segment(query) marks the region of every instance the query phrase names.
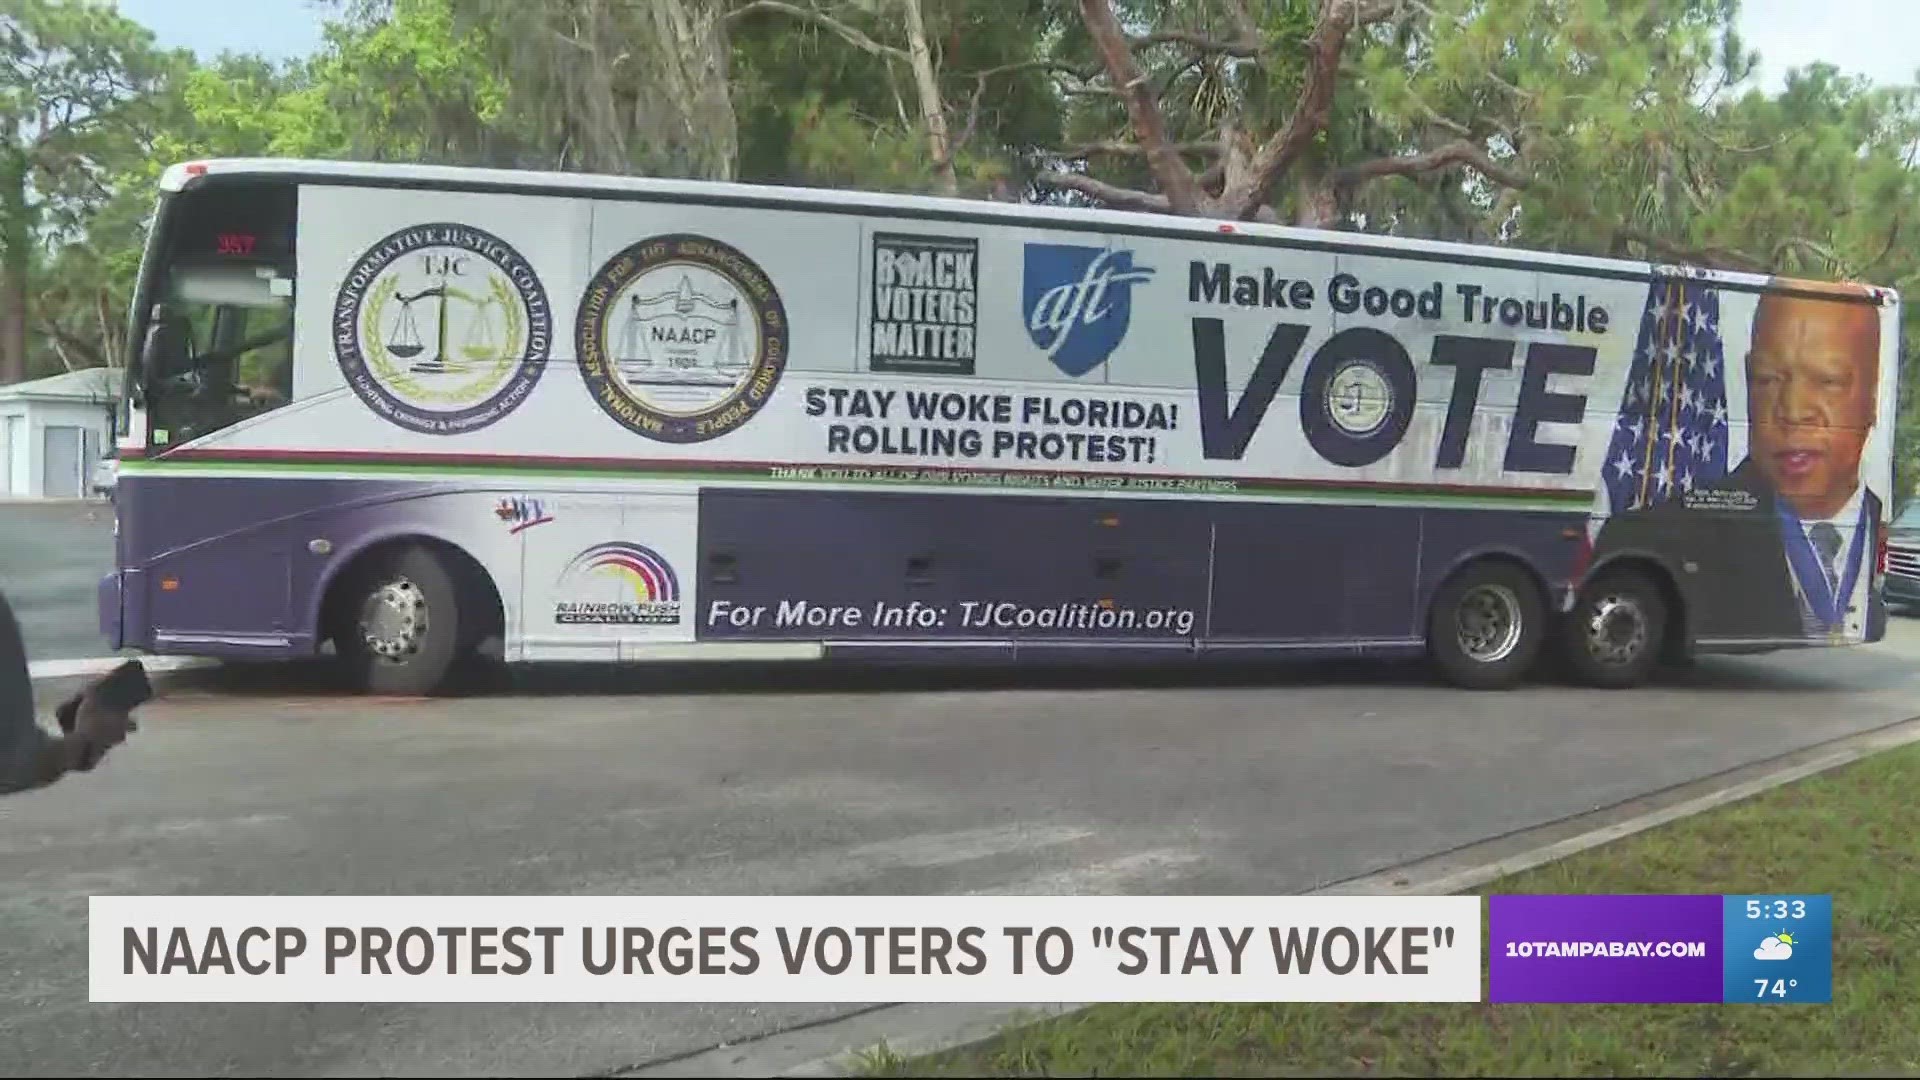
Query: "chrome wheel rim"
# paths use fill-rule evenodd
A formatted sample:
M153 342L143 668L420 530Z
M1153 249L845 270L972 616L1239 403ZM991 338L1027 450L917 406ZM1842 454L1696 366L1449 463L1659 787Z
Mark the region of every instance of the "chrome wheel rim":
M1457 606L1455 619L1457 641L1463 653L1478 663L1497 663L1511 655L1520 643L1523 629L1523 615L1519 597L1513 590L1503 585L1483 584L1468 590Z
M423 593L417 584L404 577L395 577L372 591L363 603L358 626L361 639L369 653L390 662L402 662L419 651L428 629L428 606Z
M1607 593L1594 599L1588 606L1584 629L1584 636L1588 654L1599 663L1610 666L1623 666L1634 662L1644 649L1649 637L1649 627L1646 612L1635 597L1614 593Z

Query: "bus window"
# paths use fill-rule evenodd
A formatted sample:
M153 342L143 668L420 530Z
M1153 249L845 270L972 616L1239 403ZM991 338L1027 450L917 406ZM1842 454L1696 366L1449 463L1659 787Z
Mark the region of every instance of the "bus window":
M291 397L293 300L270 266L182 265L172 268L165 283L160 314L168 323L161 354L148 358L151 426L175 445L209 434L285 403Z
M294 233L297 216L297 188L283 182L246 180L186 190L163 201L142 263L141 308L134 314L138 380L145 391L149 443L161 450L197 439L284 404L292 394Z

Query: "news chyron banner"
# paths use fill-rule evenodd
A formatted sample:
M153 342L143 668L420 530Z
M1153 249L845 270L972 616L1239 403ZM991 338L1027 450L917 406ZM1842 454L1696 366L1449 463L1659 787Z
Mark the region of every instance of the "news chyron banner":
M90 998L96 1002L566 1002L841 1003L1247 1001L1475 1002L1482 997L1482 907L1478 897L720 896L618 897L517 896L275 897L96 896L90 899Z
M1815 895L1497 895L1422 897L749 896L587 897L544 896L98 896L90 898L90 1000L97 1002L687 1002L691 1003L1198 1002L1826 1003L1832 994L1832 899Z

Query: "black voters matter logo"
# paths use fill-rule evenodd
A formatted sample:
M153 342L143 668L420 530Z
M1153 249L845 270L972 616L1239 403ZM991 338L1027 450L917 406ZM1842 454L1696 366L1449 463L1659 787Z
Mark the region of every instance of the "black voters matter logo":
M972 238L880 233L873 236L870 321L869 367L874 372L968 375L975 373L977 337L978 241Z

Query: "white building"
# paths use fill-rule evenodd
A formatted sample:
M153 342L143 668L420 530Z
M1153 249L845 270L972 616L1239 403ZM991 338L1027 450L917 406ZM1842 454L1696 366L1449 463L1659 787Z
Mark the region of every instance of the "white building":
M93 368L0 387L0 497L27 498L73 498L91 494L92 478L101 456L112 446L111 422L120 383L120 369Z

